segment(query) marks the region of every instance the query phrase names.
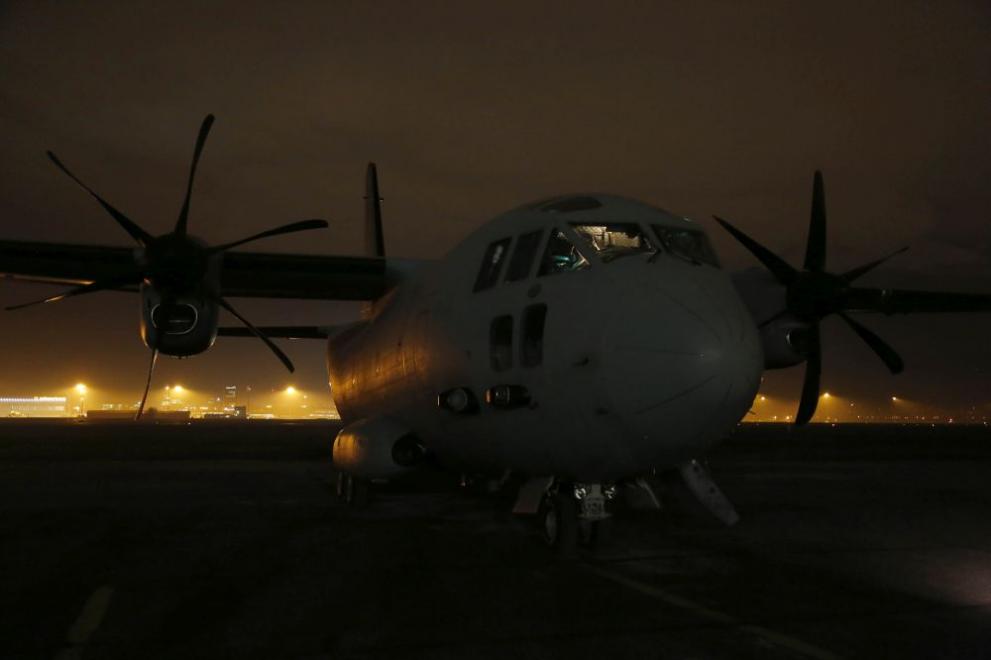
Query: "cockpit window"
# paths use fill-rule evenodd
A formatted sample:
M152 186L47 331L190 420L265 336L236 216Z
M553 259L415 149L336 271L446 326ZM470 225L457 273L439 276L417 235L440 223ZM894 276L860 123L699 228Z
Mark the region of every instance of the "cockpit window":
M517 240L515 249L509 263L505 279L509 281L515 281L526 279L532 270L532 264L538 251L543 233L542 229L519 236Z
M698 264L706 264L719 268L719 263L715 253L711 246L705 233L699 230L668 227L654 224L653 229L661 245L665 251L676 257Z
M655 248L637 223L609 223L607 224L571 224L575 231L584 239L588 246L596 251L603 262L608 262L620 257L655 252Z
M555 229L551 233L538 272L539 276L582 270L589 267L589 263L562 231Z
M476 280L473 291L477 292L491 287L497 282L501 268L507 254L511 239L508 237L494 242L489 245L486 251L479 271Z

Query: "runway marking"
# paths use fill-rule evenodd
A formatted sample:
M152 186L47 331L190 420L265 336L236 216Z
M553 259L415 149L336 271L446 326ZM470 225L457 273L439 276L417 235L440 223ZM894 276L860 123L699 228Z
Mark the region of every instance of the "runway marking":
M675 607L688 611L703 619L729 626L751 633L780 646L818 660L839 660L840 656L793 637L757 625L747 624L728 614L714 610L688 599L644 583L632 578L591 565L586 565L587 570L601 577L617 583Z
M110 601L114 591L112 587L104 585L94 591L84 605L78 617L69 629L67 635L67 646L61 650L55 660L72 660L80 657L80 651L78 647L85 643L100 625L109 607Z

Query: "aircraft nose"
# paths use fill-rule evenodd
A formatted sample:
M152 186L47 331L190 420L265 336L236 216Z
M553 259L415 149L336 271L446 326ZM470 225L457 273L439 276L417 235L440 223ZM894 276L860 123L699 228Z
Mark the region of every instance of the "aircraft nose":
M726 287L710 286L686 290L656 289L649 295L630 295L612 319L604 336L603 355L604 360L603 381L606 396L627 425L649 446L656 447L660 441L670 450L682 443L697 449L699 444L713 443L731 429L747 411L757 390L763 362L756 332L745 309Z

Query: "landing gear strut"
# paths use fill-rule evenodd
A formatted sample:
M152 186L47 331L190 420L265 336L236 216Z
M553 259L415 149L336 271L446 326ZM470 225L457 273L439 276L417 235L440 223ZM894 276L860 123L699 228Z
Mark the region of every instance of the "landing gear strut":
M339 471L337 483L337 495L347 506L355 508L362 508L368 505L370 485L368 481L354 476L349 473Z

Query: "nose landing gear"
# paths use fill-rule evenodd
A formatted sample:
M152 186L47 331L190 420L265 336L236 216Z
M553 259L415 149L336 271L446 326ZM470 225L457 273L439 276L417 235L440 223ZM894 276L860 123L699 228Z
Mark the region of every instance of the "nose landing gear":
M606 502L615 496L615 486L602 484L558 483L545 493L538 513L544 539L557 556L564 558L575 557L580 544L596 549L604 542L612 514L607 511Z

